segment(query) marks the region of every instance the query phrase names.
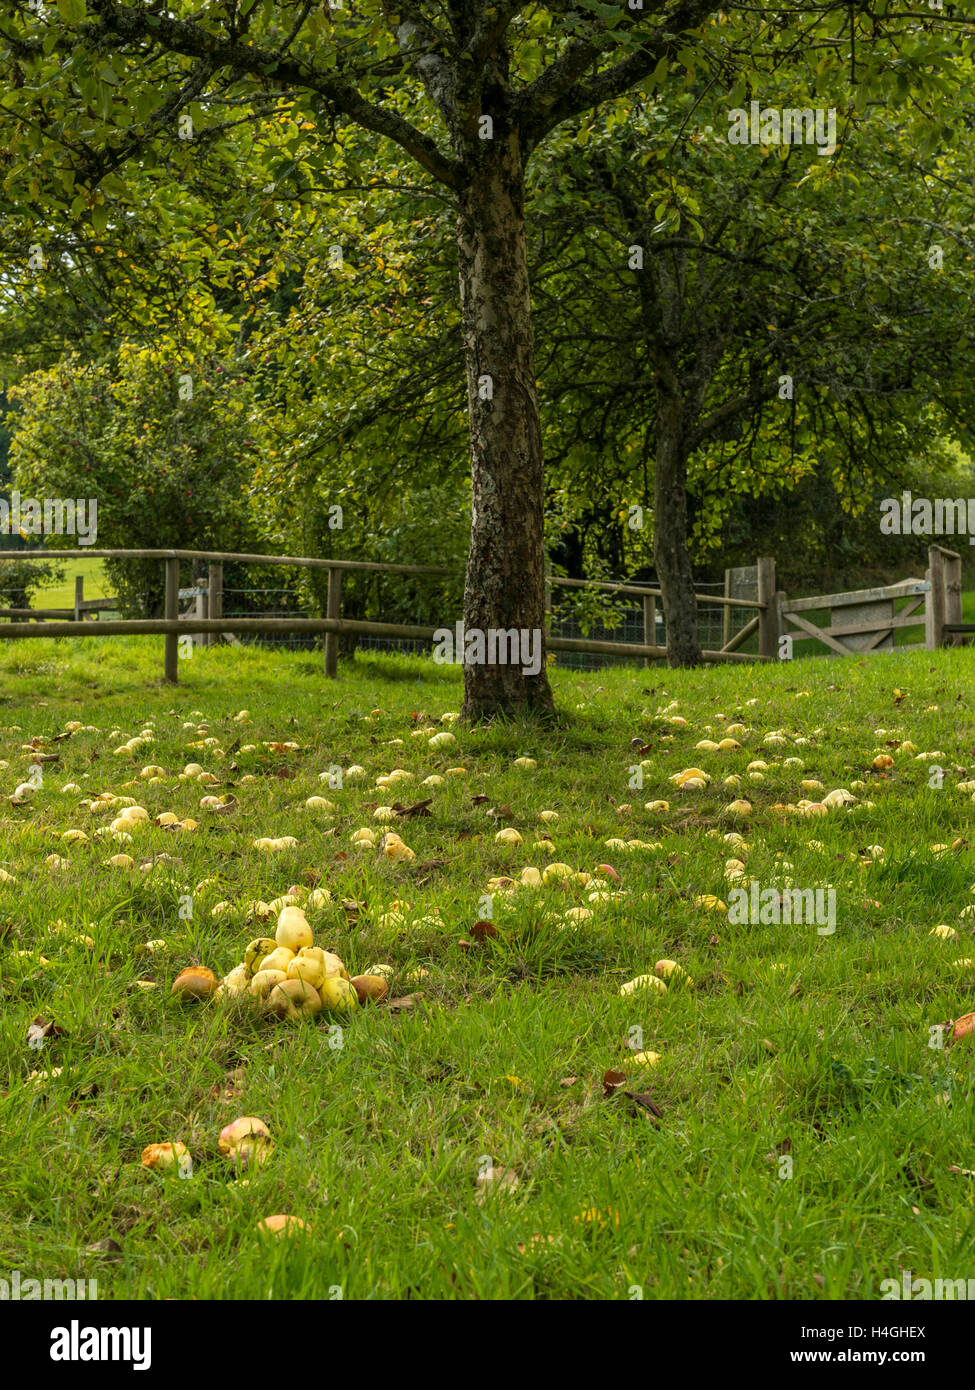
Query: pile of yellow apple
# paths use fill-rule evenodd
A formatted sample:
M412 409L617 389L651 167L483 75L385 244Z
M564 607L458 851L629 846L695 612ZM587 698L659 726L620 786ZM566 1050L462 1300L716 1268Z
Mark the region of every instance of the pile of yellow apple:
M274 938L260 936L247 946L243 961L218 983L210 970L192 966L177 978L172 992L191 996L253 1000L269 1012L288 1019L317 1016L321 1011L335 1015L347 1015L367 1001L381 1002L389 991L390 966L375 966L373 972L351 978L340 956L315 945L312 929L301 906L287 905L280 911ZM202 987L201 976L209 977L206 990Z

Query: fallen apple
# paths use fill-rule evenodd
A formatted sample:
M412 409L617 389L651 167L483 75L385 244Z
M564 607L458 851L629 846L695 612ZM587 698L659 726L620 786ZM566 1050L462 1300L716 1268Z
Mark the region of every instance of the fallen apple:
M302 980L317 990L326 977L325 952L319 947L304 947L291 960L285 969L288 977L293 980Z
M664 980L670 981L672 986L681 986L692 987L693 982L688 974L678 962L666 959L657 961L654 968L657 976Z
M382 1002L386 997L389 991L389 985L387 979L382 976L365 974L353 977L350 982L358 998L360 1005L369 1002Z
M246 948L243 962L246 972L251 976L256 973L260 962L271 952L276 949L276 941L271 938L265 937L253 940Z
M222 979L218 993L221 991L232 998L239 998L246 997L249 992L250 976L245 965L239 964Z
M314 987L302 979L290 978L276 984L271 990L267 998L265 1007L269 1011L292 1020L304 1017L315 1017L323 1008L321 996Z
M667 992L667 987L663 980L654 975L646 974L637 977L621 986L619 992L620 996L627 996L638 991L643 991L663 993Z
M495 838L496 843L517 845L523 843L523 838L516 829L508 827L501 830L496 833Z
M189 1149L181 1142L152 1143L145 1147L141 1155L141 1166L163 1172L170 1172L174 1170L185 1172L191 1163Z
M261 1000L265 1000L273 988L288 978L283 970L262 970L255 973L250 982L250 993Z
M275 1214L258 1221L256 1229L263 1236L272 1236L277 1237L301 1234L305 1229L305 1223L296 1216L284 1214Z
M378 977L384 979L387 983L391 983L395 976L396 970L393 965L385 963L378 963L371 966L365 973L368 977Z
M286 948L294 953L305 947L312 947L314 938L312 930L303 910L295 905L283 908L279 916L275 936L278 946Z
M952 1040L957 1041L975 1032L975 1012L971 1012L963 1015L954 1021L952 1031Z
M186 968L179 973L172 985L171 994L179 996L184 999L193 999L202 1000L211 997L218 987L218 981L213 971L206 967L194 966Z
M286 947L276 946L269 954L259 961L255 974L264 971L280 971L287 976L289 964L295 959L295 952Z
M634 1054L630 1061L629 1065L634 1067L643 1068L650 1068L656 1066L660 1059L661 1054L653 1051L643 1051Z
M348 980L339 975L329 975L324 981L320 991L322 1006L326 1012L339 1014L350 1013L358 1007L358 996L356 991Z
M269 1129L265 1122L258 1117L243 1116L225 1125L221 1131L218 1140L218 1149L221 1154L233 1157L238 1150L247 1145L251 1149L268 1144L271 1138Z

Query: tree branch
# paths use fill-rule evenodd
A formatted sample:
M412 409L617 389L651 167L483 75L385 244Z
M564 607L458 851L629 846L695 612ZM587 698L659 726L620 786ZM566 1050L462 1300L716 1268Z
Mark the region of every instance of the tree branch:
M99 18L86 29L91 38L114 37L127 41L141 41L187 57L204 60L215 70L222 68L286 86L314 91L334 108L360 126L397 143L437 180L455 189L461 183L460 164L443 153L435 142L394 111L374 104L361 95L350 79L320 70L302 59L284 57L255 45L239 43L206 30L199 24L171 19L165 15L119 5L113 0L91 0L90 8Z
M719 7L714 0L679 0L671 15L662 14L659 25L648 34L638 50L602 72L582 81L585 74L613 44L612 30L591 39L572 41L560 57L516 98L515 107L520 121L524 146L528 151L558 124L625 93L654 70L660 59L673 53L686 30L694 27ZM667 0L657 0L657 12L665 10Z

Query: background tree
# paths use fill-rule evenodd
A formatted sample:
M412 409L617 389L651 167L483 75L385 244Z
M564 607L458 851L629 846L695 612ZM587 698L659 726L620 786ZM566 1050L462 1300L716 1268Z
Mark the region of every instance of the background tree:
M827 63L856 43L857 82L869 94L892 61L919 83L936 60L948 68L958 53L937 20L893 17L828 2L803 11L785 8L758 26L747 9L736 23L707 0L673 0L636 9L597 0L532 5L510 0L436 4L415 0L364 1L354 13L265 0L246 9L154 2L140 7L102 0L59 0L57 11L32 12L25 0L5 0L0 36L13 79L0 107L0 127L9 140L3 199L20 213L23 261L57 229L87 221L97 245L134 237L147 208L142 177L130 189L124 173L134 162L158 171L151 217L179 220L179 186L198 177L199 147L177 135L210 126L213 135L241 120L266 120L282 98L299 126L315 127L317 166L326 166L337 127L354 124L398 145L452 196L456 213L472 479L472 526L464 612L469 627L543 627L542 561L544 481L531 315L525 212L525 175L528 158L558 126L648 81L693 80L696 67L710 68L728 87L739 73L782 61L783 48L820 49ZM537 677L522 676L519 668L465 667L464 716L474 718L516 709L551 710L545 667ZM294 159L299 151L282 138L278 160ZM203 243L193 252L202 267L209 251ZM22 223L33 208L34 228Z
M263 442L259 413L248 406L247 381L230 357L204 357L176 381L166 345L143 349L123 343L117 355L95 366L69 357L48 370L34 372L8 394L20 413L10 453L16 484L24 495L84 496L97 499L98 547L130 549L180 547L191 537L195 549L248 550L258 529L250 517L247 498L254 457L260 457ZM162 616L165 592L160 562L109 560L105 565L124 612L143 617ZM75 538L65 536L54 543L73 547Z

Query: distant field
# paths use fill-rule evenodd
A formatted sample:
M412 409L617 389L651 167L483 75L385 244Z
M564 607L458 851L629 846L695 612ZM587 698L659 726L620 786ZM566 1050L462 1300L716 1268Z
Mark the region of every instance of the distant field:
M73 607L76 575L84 576L86 598L109 597L112 591L104 571L103 562L97 559L85 560L65 561L66 571L65 579L58 584L38 590L30 606L48 608Z

